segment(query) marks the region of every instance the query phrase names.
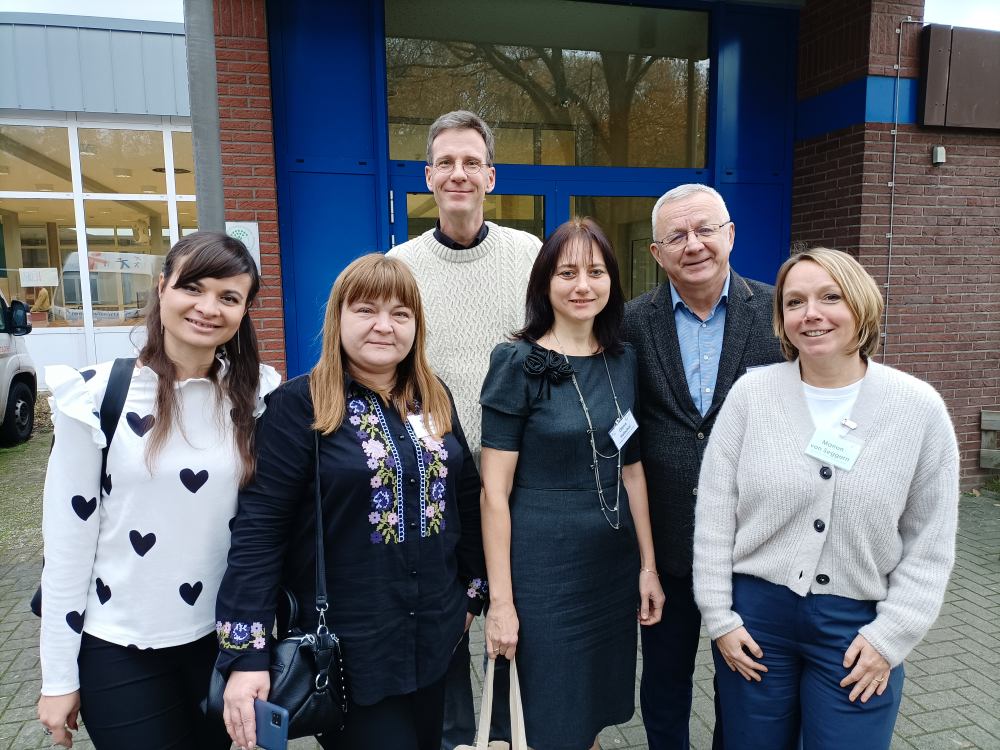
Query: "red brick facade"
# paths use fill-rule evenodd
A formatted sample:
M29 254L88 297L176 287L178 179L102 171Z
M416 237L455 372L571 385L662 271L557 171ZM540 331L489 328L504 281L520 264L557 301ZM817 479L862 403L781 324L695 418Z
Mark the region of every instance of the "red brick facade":
M263 286L253 314L260 342L262 358L284 374L286 369L280 256L279 252L269 57L264 0L215 0L214 7L223 181L225 200L225 216L228 221L256 221L259 226Z
M888 274L888 241L893 155L892 124L867 123L796 143L793 195L792 239L807 244L824 244L853 252L882 285L887 280L888 320L883 361L931 382L944 396L952 413L961 447L963 487L978 485L990 472L979 468L980 413L983 408L1000 409L1000 142L1000 133L902 125L896 143L892 265ZM845 28L868 18L870 47L862 60L846 61L839 54L855 46L824 45L818 38L832 29L829 18L849 4L826 0L809 0L802 16L801 45L808 45L814 71L800 67L799 96L824 92L851 79L826 75L823 70L855 70L861 75L894 75L899 22L907 16L922 18L922 2L850 2L853 17L841 20ZM918 76L919 24L903 26L902 75ZM948 163L936 167L931 164L931 146L945 145ZM820 53L831 56L825 64Z

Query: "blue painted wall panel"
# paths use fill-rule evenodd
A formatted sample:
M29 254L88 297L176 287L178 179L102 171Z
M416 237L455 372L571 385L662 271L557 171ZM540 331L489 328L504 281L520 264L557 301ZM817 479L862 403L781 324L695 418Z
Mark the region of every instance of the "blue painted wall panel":
M290 214L284 214L288 234L294 238L292 246L282 245L282 261L293 272L283 277L286 317L286 331L295 331L294 358L288 357L289 378L309 370L317 359L320 351L318 335L321 331L326 302L333 283L339 272L356 257L375 249L377 243L374 201L370 200L374 190L374 177L368 176L293 172L288 175ZM336 214L330 211L336 200ZM288 346L288 354L292 353L294 347Z
M897 79L891 76L867 76L852 81L799 102L797 106L795 139L805 140L867 122L894 123L895 94ZM919 79L900 78L898 82L899 88L899 106L898 115L900 124L916 124L919 90Z
M724 183L718 187L727 204L736 227L736 237L730 259L733 268L742 275L773 285L778 267L788 255L788 243L781 230L790 213L790 198L781 183L744 184L734 183Z

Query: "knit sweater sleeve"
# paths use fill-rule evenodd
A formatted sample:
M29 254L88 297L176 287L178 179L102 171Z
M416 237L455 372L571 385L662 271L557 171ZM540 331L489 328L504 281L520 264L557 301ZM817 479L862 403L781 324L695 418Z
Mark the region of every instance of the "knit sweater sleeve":
M714 426L701 467L695 515L693 574L695 599L710 637L714 639L742 625L742 619L732 608L733 554L736 530L736 513L739 496L737 471L742 443L748 424L747 411L751 401L749 383L753 378L745 377L736 382L723 405Z
M954 430L945 405L939 395L927 386L925 425L916 471L911 481L906 506L899 520L898 529L903 547L901 559L889 576L887 597L876 605L876 619L859 630L860 634L894 667L902 662L915 645L922 639L938 615L954 561L959 489L959 454Z

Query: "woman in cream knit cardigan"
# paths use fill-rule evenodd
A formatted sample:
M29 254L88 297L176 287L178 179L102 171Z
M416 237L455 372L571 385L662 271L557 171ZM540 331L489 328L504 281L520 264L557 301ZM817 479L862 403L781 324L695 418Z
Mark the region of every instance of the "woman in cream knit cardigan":
M880 750L889 747L901 696L904 658L926 633L939 611L954 558L959 460L953 427L942 399L928 383L870 360L878 345L883 302L874 279L848 254L820 247L789 258L779 270L774 301L774 328L789 361L747 373L733 387L715 425L700 474L694 549L695 596L712 639L727 750L827 749Z

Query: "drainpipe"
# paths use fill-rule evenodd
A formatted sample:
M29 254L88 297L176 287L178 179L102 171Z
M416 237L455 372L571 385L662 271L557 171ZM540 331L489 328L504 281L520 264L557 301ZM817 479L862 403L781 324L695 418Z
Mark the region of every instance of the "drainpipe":
M202 230L225 231L224 204L221 163L221 153L214 25L212 0L184 0L184 21L186 41L188 82L191 109L198 227Z
M889 226L886 234L887 242L886 279L884 286L884 308L882 330L882 356L887 353L887 337L888 321L892 276L892 263L894 244L894 215L896 184L897 148L899 125L899 93L901 74L901 55L903 31L906 24L922 24L922 21L914 21L911 16L907 16L896 29L897 39L897 61L894 66L895 74L892 139L891 176L888 185L890 189Z

